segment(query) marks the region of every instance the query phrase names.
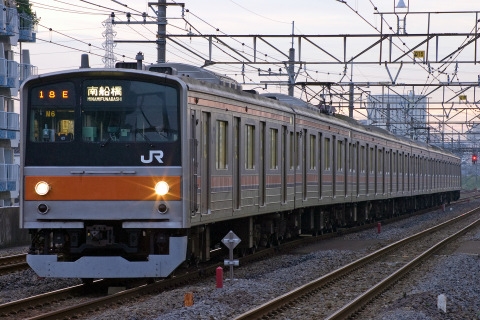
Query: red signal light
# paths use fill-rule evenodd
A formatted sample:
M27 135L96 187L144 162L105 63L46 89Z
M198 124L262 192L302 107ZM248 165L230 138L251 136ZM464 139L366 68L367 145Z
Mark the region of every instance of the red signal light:
M475 164L476 164L478 158L476 154L473 154L472 157L472 163Z

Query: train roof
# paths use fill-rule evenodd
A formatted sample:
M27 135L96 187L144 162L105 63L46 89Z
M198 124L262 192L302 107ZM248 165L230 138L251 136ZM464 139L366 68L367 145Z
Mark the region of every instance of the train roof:
M384 129L374 126L361 124L356 120L347 116L339 114L328 115L318 107L312 105L300 99L283 94L275 93L271 93L259 94L250 90L246 92L238 89L227 88L221 87L212 82L208 83L201 80L183 76L182 78L192 90L206 91L213 94L220 95L236 100L240 100L255 104L262 104L275 109L281 112L287 112L302 116L311 117L327 122L333 125L337 125L360 131L368 132L382 138L393 140L406 144L412 147L416 147L446 154L450 156L456 157L455 155L441 148L434 146L402 136L396 135Z
M235 80L231 78L209 70L199 67L191 65L180 63L160 63L156 64L153 64L146 67L146 70L154 72L162 73L182 77L186 77L219 85L235 89L241 89L241 85Z

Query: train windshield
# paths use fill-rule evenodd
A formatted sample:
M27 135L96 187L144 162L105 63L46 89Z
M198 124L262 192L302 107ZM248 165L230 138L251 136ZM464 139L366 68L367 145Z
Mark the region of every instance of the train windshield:
M128 80L124 78L92 77L76 78L37 85L30 89L30 103L27 109L27 152L32 154L28 161L33 164L82 165L145 165L140 159L148 156L151 150L161 150L165 157L162 165L174 165L180 162L180 104L179 89L175 82L167 83L163 79L161 85L156 78L154 81ZM65 155L60 158L58 154Z
M82 113L82 140L92 142L127 142L176 141L178 137L178 123L177 92L175 88L137 81L121 81L90 80L84 82L84 95Z
M85 142L155 142L178 141L178 94L175 88L145 82L120 80L105 80L85 80L82 85L81 122L81 139ZM41 142L65 142L72 141L75 136L75 91L72 83L66 82L39 87L35 89L32 99L30 141Z
M61 142L72 141L74 136L75 112L75 91L73 83L69 82L62 82L38 87L33 90L32 99L32 107L30 113L30 141L41 142L48 142L57 141Z

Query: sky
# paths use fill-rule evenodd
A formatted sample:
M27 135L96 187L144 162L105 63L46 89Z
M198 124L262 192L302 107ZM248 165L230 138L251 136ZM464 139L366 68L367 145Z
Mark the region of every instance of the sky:
M169 6L167 10L167 34L185 34L189 32L206 34L289 35L293 32L297 35L334 34L377 34L381 24L380 13L405 12L405 9L393 9L399 0L295 0L186 0L183 14L180 6ZM125 12L131 12L133 21L141 21L140 13L145 12L152 17L156 15L147 4L150 0L105 0L101 1L71 0L29 0L39 20L36 43L23 43L21 48L30 50L31 64L37 66L40 74L79 67L81 53L90 53L90 66L103 67L102 56L106 53L101 44L106 40L102 35L105 30L103 23L115 9L115 21L127 21ZM384 65L309 65L300 73L298 80L313 81L346 82L351 80L359 82L390 82L389 70L394 77L400 67L393 65L387 71ZM457 0L453 8L451 0L404 0L410 12L467 11L480 11L480 0ZM444 33L451 32L471 32L475 25L475 13L461 14L432 14L430 18L430 32ZM285 81L287 77L259 77L256 67L246 67L243 77L241 65L215 65L208 69L230 76L240 82L253 83L250 87L258 88L261 81ZM157 59L156 45L152 43L131 44L117 43L114 49L115 57L121 61L133 61L138 51L145 53L145 63L154 63ZM155 40L156 25L134 25L116 24L112 27L116 34L114 40ZM480 70L480 65L469 65L461 64L457 66L453 63L446 66L444 72L436 74L437 81L447 81L447 77L457 77L458 81L477 81ZM426 82L429 76L428 68L417 65L404 65L399 73L397 83ZM168 41L166 57L168 62L183 62L201 66L205 61ZM406 22L407 33L425 33L428 29L428 15L408 14ZM199 38L180 38L181 43L204 56L208 56L208 42ZM315 61L329 60L327 56L307 46L304 41L300 59ZM319 40L319 44L328 48L332 54L343 56L341 39L329 40ZM348 43L347 56L356 54L371 43L362 38ZM447 54L462 44L465 39L452 39L439 43L440 52ZM259 55L267 54L269 58L284 61L285 57L267 46L258 46ZM246 54L252 54L252 39L245 39L243 44L233 41L228 43ZM289 37L270 41L287 54L293 42ZM396 29L395 15L385 14L384 21ZM266 91L278 91L286 93L286 86L269 85ZM473 47L466 50L458 58L473 57ZM378 48L365 56L373 60L378 59ZM405 46L410 47L416 44L419 40L404 39ZM222 53L214 47L214 59L222 59ZM402 94L407 94L409 89L404 87ZM280 65L273 65L271 70L276 70ZM268 66L260 66L264 73ZM296 41L293 47L298 48Z
M374 6L381 12L392 12L396 0L349 0L342 2L335 0L298 0L294 1L274 0L191 0L185 2L186 13L184 21L179 7L169 6L167 10L168 23L167 32L171 34L186 34L187 21L204 34L292 34L292 21L295 22L294 34L342 34L377 33L363 18L379 29L380 21L379 15L374 13ZM154 16L152 9L147 7L148 0L95 1L100 6L92 5L94 1L69 0L30 0L35 12L40 19L37 35L37 42L32 44L23 44L23 48L31 51L31 63L39 67L39 74L78 66L82 50L103 56L104 52L102 48L104 27L101 23L108 18L112 9L133 13L145 12L150 16ZM471 30L474 20L474 15L455 15L447 18L436 16L431 19L431 29L440 32L467 32ZM117 40L155 40L155 25L113 25ZM156 61L156 44L124 44L120 43L116 45L115 52L118 59L132 60L138 51L145 53L145 61L152 63ZM404 0L410 7L410 11L441 11L452 10L452 0ZM407 32L411 33L426 32L426 17L410 16L407 20ZM455 11L472 10L480 10L480 1L459 0L455 2ZM166 60L173 61L188 59L188 55L181 53L182 49L169 43ZM187 44L198 45L199 50L206 52L208 48L205 41L184 39ZM91 66L102 66L101 57L91 55ZM287 51L291 44L289 38L278 43ZM117 12L114 20L121 21L127 20L125 14ZM390 14L391 25L396 24ZM131 19L142 20L137 15ZM129 7L123 6L117 3L122 3ZM352 10L358 10L358 15Z

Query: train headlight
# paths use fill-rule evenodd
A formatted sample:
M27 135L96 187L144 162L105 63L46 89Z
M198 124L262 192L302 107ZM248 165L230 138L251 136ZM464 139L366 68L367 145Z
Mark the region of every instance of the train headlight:
M167 194L169 190L169 186L167 182L163 181L159 181L155 186L155 191L158 195L163 196Z
M50 186L47 182L43 181L39 181L35 186L35 191L37 194L42 196L47 194L50 190Z

